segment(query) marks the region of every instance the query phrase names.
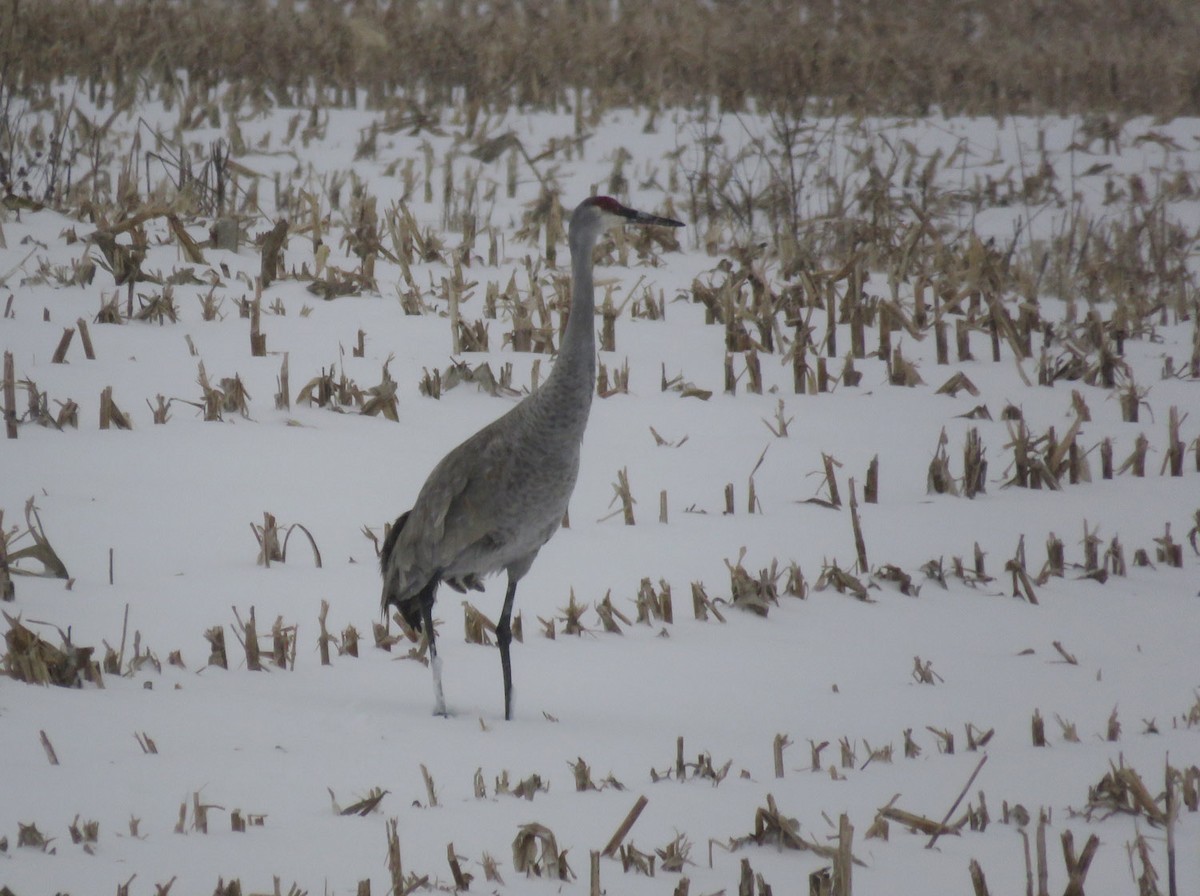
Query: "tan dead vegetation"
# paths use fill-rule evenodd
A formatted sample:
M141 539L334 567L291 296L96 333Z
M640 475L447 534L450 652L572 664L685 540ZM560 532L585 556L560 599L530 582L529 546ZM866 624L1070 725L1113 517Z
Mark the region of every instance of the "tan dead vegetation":
M67 568L51 544L32 496L26 502L24 508L25 527L14 525L8 528L4 527L4 511L0 508L0 600L11 601L15 592L14 575L34 575L71 581ZM40 569L35 571L27 568L29 561L36 563Z
M86 81L94 94L110 93L116 103L130 102L140 76L175 88L188 119L219 120L221 107L184 95L182 80L156 63L167 57L196 84L234 81L250 101L301 104L313 89L348 104L363 94L369 103L381 103L400 85L424 92L432 105L444 104L454 88L466 88L475 109L511 103L551 109L587 89L604 105L686 105L711 96L734 110L753 100L772 108L825 97L835 112L923 114L938 105L952 114L1005 114L1074 108L1099 113L1087 136L1107 143L1116 139L1103 114L1180 114L1200 107L1187 73L1185 34L1196 31L1196 11L1188 3L1166 1L1137 14L1122 7L1089 7L1061 15L1036 15L1022 5L967 6L948 16L940 3L918 3L903 10L870 3L847 11L834 4L810 4L803 10L744 3L734 16L702 2L654 2L632 6L590 8L583 14L570 4L546 0L511 9L403 5L399 8L319 2L297 7L199 5L194 9L163 8L151 16L123 4L59 0L6 8L0 31L13 33L9 47L56 45L55 54L27 53L11 69L15 83L34 84L70 73ZM397 108L397 123L419 119L427 105L414 102ZM253 40L268 34L275 51L265 70ZM154 40L122 41L122 35L155 33ZM489 47L487 53L455 53L460 46Z
M307 527L299 523L294 523L286 526L279 523L273 514L264 512L262 525L251 523L251 528L259 547L257 564L269 568L273 562L286 562L288 543L293 532L297 529L306 536L313 553L315 566L319 569L322 565L321 555L313 536Z
M523 873L528 877L543 877L551 880L570 881L576 877L567 860L567 849L559 849L557 840L550 829L536 821L522 826L512 844L513 866L518 873Z
M92 658L96 648L76 645L72 643L69 633L59 632L61 647L54 646L24 624L20 619L5 612L4 617L9 627L5 635L6 650L2 658L4 672L15 680L36 684L69 687L82 687L85 683L103 687L103 680L100 665Z

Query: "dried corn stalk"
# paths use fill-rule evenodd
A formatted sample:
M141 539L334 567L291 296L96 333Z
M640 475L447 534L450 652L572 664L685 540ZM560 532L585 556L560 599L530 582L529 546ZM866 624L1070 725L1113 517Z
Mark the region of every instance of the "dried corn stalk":
M955 479L950 471L949 458L946 448L949 440L944 427L940 433L935 454L930 463L927 476L927 494L946 494L957 495L957 488L955 484Z
M383 365L381 381L379 385L370 387L362 394L360 413L371 416L376 416L380 415L394 422L398 422L398 406L397 385L387 369L392 359L390 355Z
M836 561L823 566L822 571L813 587L817 591L822 591L829 587L832 587L841 594L849 593L856 598L865 602L871 602L866 586L857 578L839 567Z
M92 658L95 647L79 647L71 643L69 636L61 632L62 648L53 646L24 625L19 618L2 613L10 628L5 634L6 653L3 657L3 666L5 673L19 681L30 683L68 687L82 687L85 682L104 687L100 666Z
M322 557L312 534L303 524L295 523L285 528L279 524L273 514L264 511L264 521L262 525L250 524L259 546L258 564L269 568L272 562L286 562L287 545L294 530L298 529L306 536L313 553L316 568L322 568ZM279 535L282 530L282 542Z
M10 574L38 575L49 578L70 579L69 573L49 542L32 496L26 502L24 510L26 525L26 530L18 532L15 527L7 534L0 526L0 540L4 540L4 547L0 549L0 556L6 557L5 567ZM26 559L34 560L42 566L41 573L34 573L15 565ZM33 544L14 550L14 546L26 537L33 539Z
M1158 799L1152 795L1139 774L1121 761L1119 765L1110 765L1110 769L1097 784L1089 787L1088 802L1084 815L1090 820L1098 813L1101 820L1117 813L1144 816L1149 823L1157 827L1166 826L1168 818L1165 809L1159 805Z
M566 881L575 880L575 875L566 860L566 850L559 850L555 836L549 828L538 823L529 823L522 826L513 842L512 850L515 870L533 876Z

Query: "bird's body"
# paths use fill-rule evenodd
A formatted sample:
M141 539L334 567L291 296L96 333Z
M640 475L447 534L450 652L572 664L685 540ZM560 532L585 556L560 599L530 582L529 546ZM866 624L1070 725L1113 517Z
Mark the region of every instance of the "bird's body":
M577 478L581 442L587 421L595 382L594 296L591 252L605 228L624 223L682 226L679 222L633 211L604 196L585 200L573 213L569 234L573 275L572 302L557 361L549 377L533 394L453 449L430 473L411 510L398 517L381 550L384 610L394 605L414 628L425 632L430 645L437 713L446 714L432 624L432 607L440 581L460 590L481 589L480 578L503 570L508 575L508 588L497 631L505 683L505 716L511 718L510 618L517 582L528 572L542 546L550 539L562 521Z

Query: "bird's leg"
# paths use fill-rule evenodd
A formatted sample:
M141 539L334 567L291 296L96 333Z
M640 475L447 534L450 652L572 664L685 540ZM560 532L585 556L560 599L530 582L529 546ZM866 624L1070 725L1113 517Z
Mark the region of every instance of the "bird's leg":
M423 625L429 648L430 662L432 673L435 704L434 714L445 717L449 715L444 698L442 679L442 665L436 649L436 640L432 616L434 597L437 585L436 578L429 589L428 597L423 593L421 606Z
M512 720L513 692L510 652L510 646L512 638L511 627L511 615L515 598L517 579L510 577L502 611L496 629L497 640L501 656L505 704L505 720Z

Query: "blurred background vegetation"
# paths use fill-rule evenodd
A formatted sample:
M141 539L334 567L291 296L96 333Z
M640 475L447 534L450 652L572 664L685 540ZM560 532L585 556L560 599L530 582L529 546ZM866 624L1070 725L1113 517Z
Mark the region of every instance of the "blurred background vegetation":
M242 82L268 92L275 104L303 105L319 90L326 101L383 103L400 92L440 106L452 97L493 110L511 106L548 110L573 103L575 91L587 91L594 108L686 106L716 100L723 111L893 115L989 115L1069 113L1200 115L1200 58L1193 38L1200 33L1200 5L1191 0L709 0L393 0L176 0L0 0L0 101L68 76L121 96L143 84L186 76L193 83Z

